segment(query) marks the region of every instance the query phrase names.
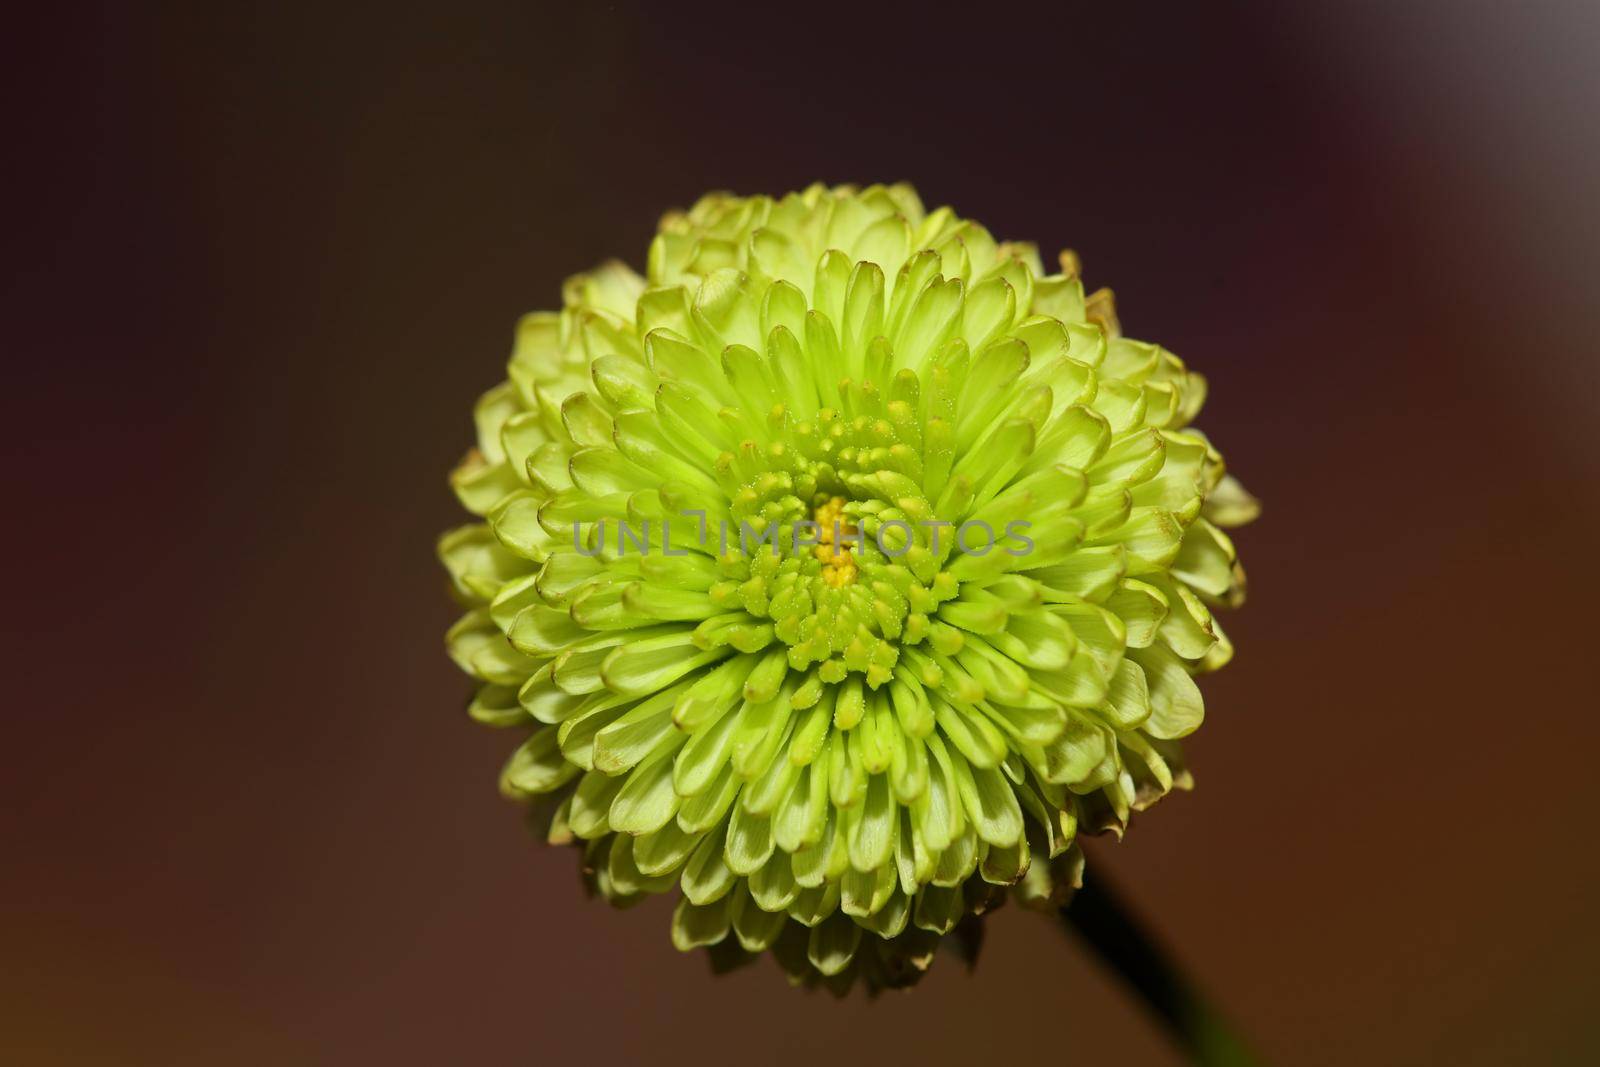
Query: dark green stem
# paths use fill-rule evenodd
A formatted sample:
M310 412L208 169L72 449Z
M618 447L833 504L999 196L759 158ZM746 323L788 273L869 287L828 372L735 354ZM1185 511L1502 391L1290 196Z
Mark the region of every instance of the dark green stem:
M1239 1037L1177 969L1165 952L1145 933L1099 875L1092 874L1092 867L1084 872L1084 883L1061 913L1064 922L1078 933L1138 994L1195 1063L1207 1067L1255 1067L1257 1061Z

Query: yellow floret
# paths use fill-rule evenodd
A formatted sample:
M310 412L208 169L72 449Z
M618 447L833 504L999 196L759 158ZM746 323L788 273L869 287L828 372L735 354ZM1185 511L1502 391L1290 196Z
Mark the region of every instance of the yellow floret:
M830 587L839 588L853 583L857 576L857 563L849 547L842 547L834 544L834 531L837 523L841 535L857 535L856 528L849 525L841 512L846 502L843 497L834 496L814 509L813 520L819 527L819 544L813 548L814 555L823 563L822 577Z

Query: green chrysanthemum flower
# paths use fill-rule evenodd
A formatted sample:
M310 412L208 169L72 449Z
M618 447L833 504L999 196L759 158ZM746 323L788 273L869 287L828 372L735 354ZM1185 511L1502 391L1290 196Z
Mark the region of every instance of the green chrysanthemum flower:
M1014 891L1023 902L1058 904L1078 881L1078 832L1122 831L1131 812L1190 782L1177 741L1202 722L1195 674L1222 666L1232 652L1210 609L1242 599L1243 577L1224 527L1251 519L1255 506L1192 423L1205 383L1165 349L1120 337L1108 291L1085 298L1071 253L1047 275L1033 246L1001 243L946 208L926 213L910 186L812 188L780 199L713 195L662 222L643 277L617 262L567 281L562 312L529 314L520 324L506 380L477 406L478 443L451 479L464 506L485 520L446 534L440 552L468 612L447 638L454 659L481 684L470 710L479 721L529 732L501 775L504 792L553 807L549 840L581 843L591 882L614 903L682 888L671 931L679 948L716 945L729 956L772 949L797 978L901 984L923 971L940 936Z

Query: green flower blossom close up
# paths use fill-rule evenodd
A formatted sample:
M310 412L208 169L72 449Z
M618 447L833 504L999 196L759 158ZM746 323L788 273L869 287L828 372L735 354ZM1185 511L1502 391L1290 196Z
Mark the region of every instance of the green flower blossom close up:
M877 988L915 981L945 934L1012 895L1025 905L1059 907L1081 876L1080 833L1123 832L1132 812L1191 782L1179 742L1203 721L1197 675L1225 665L1233 652L1212 611L1243 600L1244 578L1225 528L1250 520L1257 508L1194 422L1206 383L1163 347L1122 338L1108 290L1085 296L1071 252L1048 274L1032 245L1000 242L947 208L927 212L910 186L816 187L780 198L713 195L661 221L642 276L616 261L567 280L560 312L528 314L519 324L506 379L476 405L477 444L451 477L462 504L480 520L445 534L439 552L466 613L447 635L450 655L478 684L470 715L523 738L500 776L503 793L531 803L550 842L579 845L589 883L614 904L678 892L671 939L728 963L770 950L796 980Z

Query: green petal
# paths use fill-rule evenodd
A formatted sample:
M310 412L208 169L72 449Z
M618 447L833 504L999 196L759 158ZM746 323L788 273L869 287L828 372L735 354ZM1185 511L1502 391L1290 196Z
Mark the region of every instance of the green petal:
M642 873L651 876L663 875L678 870L701 840L701 835L685 833L675 821L670 821L654 832L647 833L635 839L633 849L634 860Z
M556 729L547 727L536 731L515 751L502 772L501 785L503 790L514 795L547 793L561 786L578 774L581 769L564 759L557 744Z
M692 852L681 877L681 885L687 900L698 905L705 905L724 898L737 882L737 877L728 867L724 859L724 832L719 828L716 832L706 835Z
M1139 664L1147 680L1152 713L1142 728L1152 736L1163 740L1185 737L1199 727L1204 715L1203 702L1198 688L1178 657L1164 646L1154 645L1147 649L1130 651L1129 656Z
M737 875L751 876L763 867L772 856L775 848L770 819L764 816L752 815L736 804L729 820L725 852L727 866Z
M998 769L970 766L958 753L952 753L957 788L964 808L980 838L992 846L1009 847L1021 840L1022 818L1020 807L1012 789Z
M611 828L618 833L643 834L659 830L672 820L679 806L679 798L672 788L671 750L667 749L627 775L627 783L612 802L608 819Z
M742 889L734 901L732 913L733 926L741 946L748 952L760 952L770 947L782 932L789 919L783 908L768 910L756 902L748 889Z
M840 912L835 914L812 928L807 948L807 956L813 966L821 973L829 976L839 974L851 963L860 945L862 932L860 927Z
M673 914L671 929L672 942L679 951L689 951L695 948L719 943L726 937L730 929L732 905L731 900L726 894L716 900L704 905L694 903L688 899L680 900Z

